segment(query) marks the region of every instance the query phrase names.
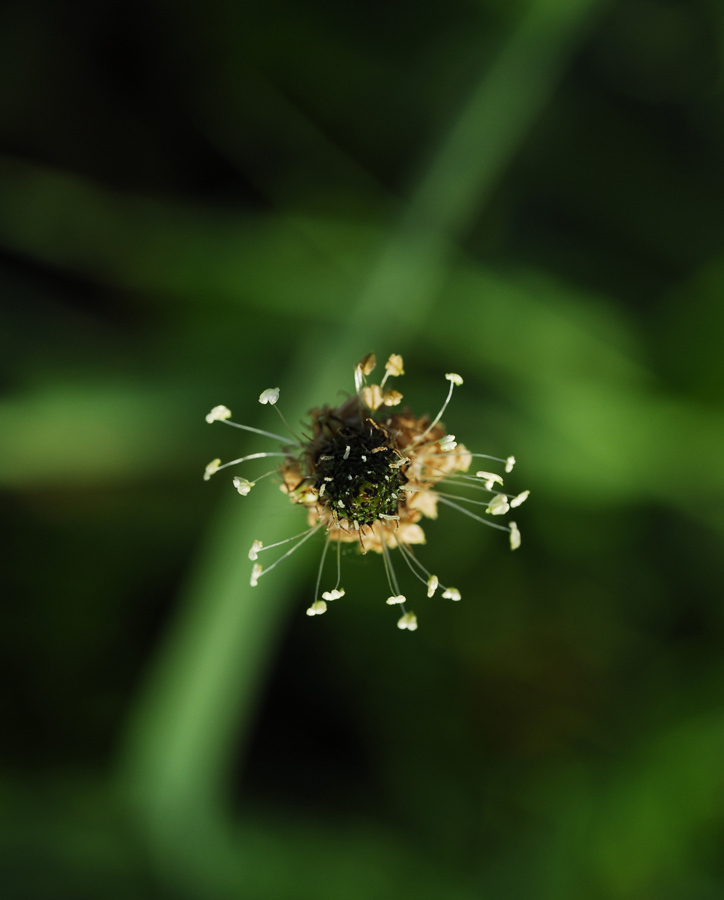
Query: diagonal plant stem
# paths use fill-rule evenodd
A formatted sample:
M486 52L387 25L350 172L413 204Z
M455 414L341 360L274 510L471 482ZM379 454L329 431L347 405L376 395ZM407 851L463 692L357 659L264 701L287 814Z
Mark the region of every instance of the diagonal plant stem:
M180 833L191 834L199 821L224 823L219 811L232 749L243 744L270 658L277 646L283 617L307 557L302 553L253 590L249 588L247 550L258 535L258 522L273 522L280 531L286 527L280 516L279 496L269 491L253 518L230 491L202 547L177 611L132 713L119 761L119 783L149 831L160 853L174 855L181 870L207 868L211 865L193 841L176 843ZM510 162L555 87L569 57L600 0L539 0L533 2L495 61L484 74L438 148L365 283L350 304L347 326L322 342L325 353L308 352L321 343L318 332L301 339L298 355L279 377L279 384L298 386L286 391L285 409L303 411L336 391L340 379L380 335L400 349L419 333L437 298L456 239L464 232ZM290 506L288 529L297 529L298 520Z

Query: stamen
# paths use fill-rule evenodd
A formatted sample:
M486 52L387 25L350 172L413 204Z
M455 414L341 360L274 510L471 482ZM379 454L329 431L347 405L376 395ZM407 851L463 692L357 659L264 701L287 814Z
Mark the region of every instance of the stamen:
M430 575L427 583L428 585L427 595L429 599L433 596L439 585L439 581L437 575Z
M267 568L262 570L260 565L256 564L252 573L252 586L255 586L259 578L271 571L285 559L291 555L305 542L323 526L321 522L308 530L297 544L295 545ZM266 549L270 549L273 545L269 545Z
M385 374L380 384L380 388L382 388L390 376L397 377L404 374L402 355L392 354L388 359L385 365Z
M221 460L218 458L211 461L205 468L203 479L206 481L210 480L211 476L217 472L221 466Z
M255 433L278 440L284 444L288 442L288 438L264 430L234 422L223 420L224 424L247 431ZM295 446L302 446L298 441L295 442Z
M505 526L499 525L473 513L444 496L439 494L439 501L476 520L490 527L505 531L511 530Z
M400 596L401 594L388 548L385 540L385 536L381 525L379 531L379 536L383 553L383 560L389 587L392 595Z
M249 560L256 561L258 558L258 553L263 547L263 543L259 540L254 540L253 544L249 551L248 556Z
M503 480L501 476L496 474L485 471L479 471L475 473L475 478L485 479L485 485L488 490L492 490L492 485L496 483L503 485Z
M270 388L263 391L259 397L259 402L264 405L268 404L275 405L278 401L280 393L280 388Z
M416 615L410 612L406 612L397 622L397 627L402 630L414 631L418 628Z
M217 467L216 471L254 459L257 459L273 457L287 457L287 454L282 452L258 452L260 453L251 454L231 461ZM220 462L220 460L216 460L215 462Z
M257 548L258 552L264 552L266 551L288 543L306 535L310 532L310 529L305 529L304 531L295 535L265 546Z
M337 579L334 590L338 590L341 580L341 533L339 533L337 541Z
M374 384L370 386L365 386L362 390L362 397L365 404L370 410L375 411L383 404L383 396L379 385Z
M255 482L251 482L246 479L237 476L233 478L233 484L240 495L244 496L248 495L255 484Z
M496 498L486 501L479 501L466 497L440 491L435 488L434 494L441 498L449 498L461 502L486 507L486 512L489 512L491 506ZM502 497L505 499L506 495L498 494L495 497ZM491 513L494 514L501 514L499 513Z
M206 422L210 424L216 421L222 421L228 419L232 414L228 407L221 405L217 405L205 417Z
M319 588L321 581L322 573L325 560L330 541L330 536L328 532L322 553L318 570L317 580L315 590L314 597L316 602L319 595Z
M403 398L403 396L399 391L391 390L393 391L388 391L383 394L382 401L383 405L388 406L395 406L399 405Z
M327 606L324 600L317 600L306 610L306 614L309 616L321 615L327 611Z
M359 394L365 382L365 376L370 375L376 366L376 357L374 353L368 353L358 362L355 368L355 384L356 392Z
M530 494L530 490L526 490L519 494L510 501L510 506L514 508L518 507L527 499Z
M506 460L506 465L505 469L506 473L510 473L514 466L516 461L514 456L509 456Z
M461 385L463 382L461 377L453 373L449 373L444 377L451 382L447 397L443 404L442 408L423 434L416 440L416 443L421 443L424 439L439 422L450 401L455 385Z
M461 595L459 590L453 587L449 587L443 592L442 597L446 599L450 599L454 601L461 601Z
M405 604L407 598L403 595L397 595L395 596L390 596L386 601L387 605Z
M503 515L509 511L509 504L506 495L502 494L496 494L492 499L487 507L486 512L492 515Z
M433 577L428 571L402 542L398 542L398 548L400 549L403 559L414 576L424 584L428 585L430 581L420 576L420 575L413 567L413 563L422 569L426 576Z
M510 538L510 545L512 550L518 549L521 544L521 535L516 523L511 521L509 522Z
M299 438L288 423L281 411L279 407L275 405L274 407L280 418L283 423L289 432L294 437L297 446L302 446Z

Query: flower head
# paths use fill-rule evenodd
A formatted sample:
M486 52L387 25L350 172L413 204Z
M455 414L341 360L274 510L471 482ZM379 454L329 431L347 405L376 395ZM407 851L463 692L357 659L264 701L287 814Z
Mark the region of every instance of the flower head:
M218 458L206 467L205 478L228 466L268 457L277 457L281 463L252 481L238 476L232 480L238 492L245 496L260 479L277 472L289 500L306 511L307 528L302 533L266 546L256 539L248 555L253 564L251 586L320 531L326 536L313 601L306 613L311 617L326 612L328 603L346 595L341 583L341 545L355 545L361 553L373 552L381 555L390 591L386 602L403 610L397 625L402 630L417 630L417 616L405 609L407 598L401 591L391 552L396 550L409 570L424 586L430 599L440 586L443 599L461 600L458 589L445 585L422 564L414 548L425 543L424 520L437 518L439 504L454 508L465 515L508 533L512 550L520 546L520 532L515 522L504 525L491 521L523 503L530 493L507 494L502 491L503 477L495 472L478 471L475 476L467 474L474 456L498 462L509 474L515 461L513 457L501 458L472 453L440 423L454 390L464 382L456 373L445 374L450 387L442 407L435 418L415 416L409 408L399 409L403 394L386 386L387 380L405 374L402 357L393 353L385 364L385 373L380 383L367 383L376 366L375 354L366 354L354 368L355 393L335 407L325 405L312 410L306 436L291 441L279 435L231 422L229 409L217 405L205 418L279 440L279 451L255 453L222 465ZM336 584L319 595L329 545L336 546ZM277 405L280 391L277 387L261 392L259 403L273 406L287 428L291 431ZM262 552L290 543L291 547L265 568L257 560ZM467 498L461 489L484 495L484 499ZM483 515L469 508L480 507Z

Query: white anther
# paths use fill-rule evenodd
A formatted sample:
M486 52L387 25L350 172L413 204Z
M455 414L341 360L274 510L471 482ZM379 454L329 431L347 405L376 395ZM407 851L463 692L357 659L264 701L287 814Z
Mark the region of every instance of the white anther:
M403 359L401 355L397 354L391 354L385 365L386 374L393 377L397 377L404 374L403 363Z
M446 373L445 378L451 382L455 385L459 386L463 384L463 380L461 376L455 373Z
M250 585L253 587L257 586L258 580L262 573L262 568L261 564L256 563L253 567L250 579Z
M215 421L222 421L231 417L232 413L225 405L217 405L205 417L207 423L211 423Z
M530 492L529 490L525 490L510 501L510 506L515 508L521 505L529 496Z
M209 480L213 474L217 472L221 464L221 460L218 458L211 461L205 468L204 475L203 477L205 481Z
M386 601L387 605L392 605L401 604L406 602L406 597L403 595L396 595L394 596L390 596Z
M327 591L322 594L323 599L327 601L333 601L342 597L345 595L344 589L334 589L331 591Z
M503 485L503 480L501 476L497 474L484 471L476 471L476 477L485 480L485 485L488 490L492 490L493 485L496 484Z
M362 390L362 396L364 403L368 406L370 410L375 411L382 405L383 401L382 391L379 385L375 384L370 386L365 386Z
M259 397L259 402L262 404L268 404L275 405L279 399L280 389L278 388L270 388L263 391Z
M237 476L233 478L233 484L240 495L244 496L249 495L251 488L256 484L245 479Z
M412 631L416 630L418 626L415 614L407 612L397 621L397 627L402 630L406 629Z
M509 456L506 461L505 469L506 473L510 473L514 466L516 461L514 456Z
M432 597L438 587L439 583L438 577L434 574L429 576L427 584L427 594L428 598Z
M521 544L521 535L516 523L511 521L509 522L510 534L510 545L512 550L519 548Z
M492 499L487 507L486 512L492 515L503 515L509 511L509 504L507 498L504 494L496 494Z
M324 600L317 600L306 610L306 614L309 616L321 615L327 611L327 606Z
M251 548L248 553L248 558L253 561L257 560L258 556L258 552L262 549L263 543L259 540L255 540L253 543Z
M399 405L403 398L403 395L399 392L395 390L387 391L383 394L382 401L383 405L388 406L395 406Z
M453 587L449 587L443 592L442 597L446 599L450 599L454 601L458 601L461 600L461 594L459 590Z

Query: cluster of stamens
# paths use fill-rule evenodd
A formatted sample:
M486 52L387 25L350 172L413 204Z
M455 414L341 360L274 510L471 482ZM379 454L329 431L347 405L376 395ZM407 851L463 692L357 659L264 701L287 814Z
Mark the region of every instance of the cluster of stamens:
M218 421L280 441L281 451L250 454L223 465L217 458L206 467L205 478L228 466L266 457L282 457L281 464L252 481L236 476L232 482L241 496L248 494L259 479L277 473L281 476L281 488L293 502L306 508L308 529L296 536L265 546L257 539L248 554L252 564L251 587L320 530L326 534L313 602L306 612L311 616L325 613L328 602L341 598L341 544L355 542L363 554L370 550L381 554L390 591L386 604L400 607L399 629L413 631L418 627L415 614L405 609L406 596L401 592L390 551L397 548L412 574L425 584L429 598L441 587L443 599L460 600L458 588L443 585L420 561L412 548L426 541L420 520L437 517L439 502L452 507L474 519L509 533L511 549L520 547L520 533L515 522L500 526L460 504L484 505L486 516L498 517L525 501L529 491L513 496L502 492L503 477L493 472L478 471L474 477L466 474L474 456L503 462L506 473L512 470L515 458L500 459L470 452L439 423L456 386L462 384L460 376L450 372L448 395L438 415L431 422L428 417L417 418L407 409L391 412L403 399L399 392L385 388L389 378L404 374L402 357L394 354L388 358L381 384L367 384L367 377L377 365L373 354L366 355L355 368L356 393L335 408L324 406L310 412L310 434L297 438L278 409L279 388L267 389L259 396L260 403L273 405L294 438L293 443L281 436L230 421L231 412L224 406L215 407L206 418L208 422ZM331 543L336 542L337 576L335 587L320 594L325 561ZM446 484L468 487L492 495L486 500L475 500L439 489ZM265 568L257 561L260 553L293 542L291 548Z

